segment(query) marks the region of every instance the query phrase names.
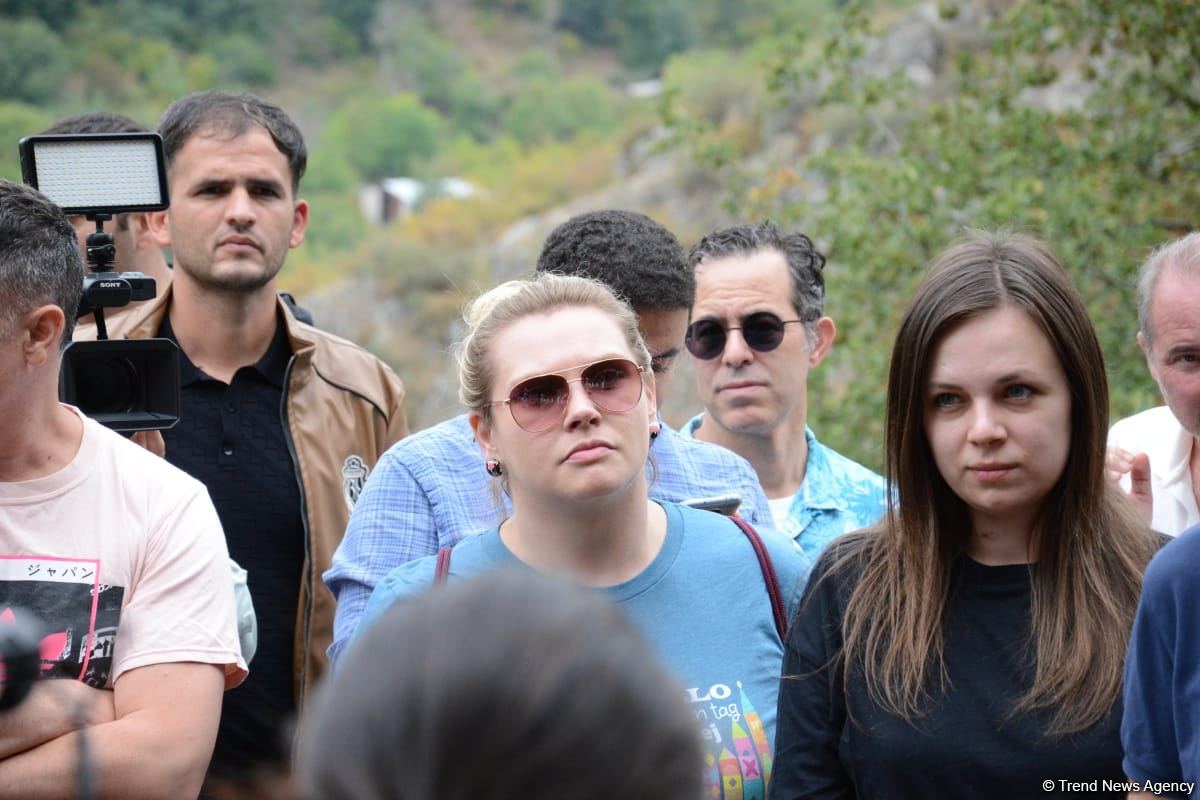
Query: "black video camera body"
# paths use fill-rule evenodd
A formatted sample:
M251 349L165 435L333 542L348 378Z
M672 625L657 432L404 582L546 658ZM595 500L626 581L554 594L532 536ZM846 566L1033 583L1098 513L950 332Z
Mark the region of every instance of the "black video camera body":
M82 294L76 317L81 318L93 313L98 308L119 308L135 302L153 299L156 295L156 283L154 279L141 273L106 271L104 272L89 272L84 277Z
M64 349L60 376L60 398L111 429L123 432L171 428L179 419L179 348L168 339L109 340L103 311L156 297L155 280L141 273L112 271L117 252L112 235L103 231L103 222L120 213L165 210L169 204L161 137L154 133L106 133L30 136L19 141L24 181L47 195L68 214L83 215L98 227L86 240L86 273L77 318L92 314L96 323L97 341L74 341Z

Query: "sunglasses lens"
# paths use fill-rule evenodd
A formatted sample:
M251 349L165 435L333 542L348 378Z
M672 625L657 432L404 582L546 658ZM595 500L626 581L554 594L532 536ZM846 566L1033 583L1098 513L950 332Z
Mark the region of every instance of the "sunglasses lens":
M749 315L743 322L742 334L748 346L759 352L766 352L776 349L781 344L785 334L785 327L782 320L776 315L766 312Z
M724 349L726 341L726 331L720 324L712 320L701 320L691 324L688 328L685 338L685 346L693 356L702 360L709 360L720 355Z
M621 359L616 359L595 363L584 370L581 375L582 385L594 404L600 409L614 413L623 413L633 408L641 398L642 388L641 374L633 362Z
M530 432L539 432L553 427L563 412L569 393L568 385L566 379L557 375L545 375L535 377L517 384L510 393L510 409L515 422L522 428Z

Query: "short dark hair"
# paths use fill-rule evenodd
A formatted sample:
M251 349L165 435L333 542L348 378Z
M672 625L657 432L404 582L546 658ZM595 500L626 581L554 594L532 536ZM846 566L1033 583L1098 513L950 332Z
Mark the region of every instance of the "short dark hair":
M292 180L292 192L296 194L307 163L307 149L302 133L290 117L278 106L248 93L230 93L214 90L208 90L191 94L174 102L167 108L158 124L158 131L163 138L165 155L168 164L189 139L198 134L219 133L235 137L245 134L253 125L258 125L269 133L278 149L287 159Z
M621 210L602 210L577 215L554 229L546 240L534 271L587 277L605 284L637 311L690 309L695 292L695 281L682 246L670 231L644 214Z
M6 336L11 325L22 315L41 305L52 302L63 310L66 320L62 341L63 347L70 340L82 291L83 263L74 229L61 209L38 191L22 184L0 179L0 323Z
M733 256L749 256L764 250L775 250L785 257L792 288L792 304L803 323L810 346L816 339L815 324L824 313L825 289L823 271L826 261L809 237L799 231L785 232L770 220L754 225L739 225L713 231L706 235L692 249L689 255L689 262L693 269L703 261Z
M41 133L46 134L77 134L100 133L132 133L145 132L149 129L128 116L104 111L92 111L81 114L62 118Z
M700 729L679 684L664 671L655 652L617 607L591 591L523 569L507 569L436 588L420 597L398 603L364 632L322 690L302 728L297 764L306 797L394 800L606 800L610 798L651 797L661 800L694 800L703 792L703 762Z

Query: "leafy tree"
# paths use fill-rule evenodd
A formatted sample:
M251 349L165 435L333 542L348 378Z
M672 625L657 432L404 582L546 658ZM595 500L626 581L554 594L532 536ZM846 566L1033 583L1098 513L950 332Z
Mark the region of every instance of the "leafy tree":
M442 121L437 112L425 106L413 94L400 94L379 98L372 96L352 100L330 118L326 132L328 147L340 150L362 177L372 180L393 176L411 175L436 154L441 139Z
M20 138L38 133L54 122L54 116L42 109L35 108L21 103L0 101L0 177L15 181L22 181L18 148L17 144Z
M278 67L275 59L271 53L260 41L249 35L242 33L235 33L217 40L211 50L216 64L217 80L224 85L237 85L266 86L274 84L278 77Z
M19 100L32 103L43 103L58 94L69 74L70 66L64 54L61 39L44 22L34 18L24 18L0 24L0 99Z
M558 26L574 34L584 41L594 45L611 44L614 39L611 27L612 23L614 3L609 0L563 0L560 5Z
M1093 316L1108 361L1113 413L1122 415L1157 402L1136 347L1133 274L1149 247L1200 225L1200 16L1193 4L1164 0L1049 3L1022 0L986 23L986 45L947 46L948 66L932 94L915 85L905 74L869 66L880 36L864 4L848 4L835 29L810 38L800 34L782 40L768 82L778 104L799 115L793 128L824 131L824 147L758 171L713 159L728 179L730 209L745 218L773 217L809 231L831 258L826 271L830 312L839 322L838 344L810 386L814 424L832 444L871 465L880 466L886 365L899 314L926 264L967 226L1026 230L1048 241L1067 265ZM693 117L675 125L700 153L721 155L719 129ZM942 2L946 18L982 14L985 4Z
M612 22L621 63L634 70L653 73L658 71L669 56L692 46L699 37L691 6L687 0L621 0L617 4L617 15Z
M585 132L601 134L611 132L616 122L616 106L613 94L603 82L589 76L577 76L561 82L537 81L524 85L515 95L505 116L504 131L525 145L529 145L549 140L564 140Z
M66 27L83 4L83 0L0 0L0 17L25 17L39 19L51 28L60 31Z
M321 0L321 5L324 11L339 22L349 31L359 38L361 44L366 44L369 40L369 34L375 18L378 0Z

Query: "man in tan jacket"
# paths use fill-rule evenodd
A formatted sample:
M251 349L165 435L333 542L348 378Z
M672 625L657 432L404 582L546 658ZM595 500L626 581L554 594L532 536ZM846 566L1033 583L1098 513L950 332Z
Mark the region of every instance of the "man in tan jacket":
M302 244L310 209L297 194L307 155L301 132L281 109L258 98L210 91L190 95L170 105L159 124L168 165L171 209L149 215L148 224L159 245L172 248L175 268L171 288L139 311L122 316L110 329L111 338L170 337L181 347L181 422L164 434L167 460L205 482L221 517L232 556L247 569L260 631L252 677L226 696L210 778L242 781L287 759L283 730L324 668L324 652L331 639L334 600L319 580L342 536L357 495L380 454L409 432L402 406L403 388L394 371L358 346L299 322L276 294L276 277L289 250Z

